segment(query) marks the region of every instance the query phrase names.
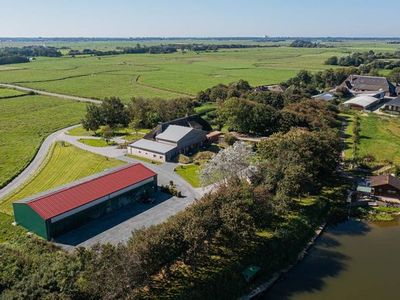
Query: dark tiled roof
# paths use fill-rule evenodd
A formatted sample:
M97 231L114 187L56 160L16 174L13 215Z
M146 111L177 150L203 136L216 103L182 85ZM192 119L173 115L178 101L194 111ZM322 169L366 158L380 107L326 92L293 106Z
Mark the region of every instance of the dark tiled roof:
M392 100L387 103L386 102L386 106L400 106L400 97L398 97Z
M374 187L385 185L389 185L396 188L400 190L400 179L391 175L380 175L376 176L373 176L370 178L371 182L371 186Z
M342 85L344 85L351 89L357 90L378 91L381 89L386 92L395 92L395 86L389 81L384 77L367 76L357 75L350 75Z

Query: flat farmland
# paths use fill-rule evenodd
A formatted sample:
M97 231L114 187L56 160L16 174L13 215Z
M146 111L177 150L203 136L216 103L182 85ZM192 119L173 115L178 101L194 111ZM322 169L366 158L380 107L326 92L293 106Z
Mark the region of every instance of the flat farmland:
M84 114L86 105L82 103L42 96L25 96L21 97L5 99L0 99L0 187L4 186L8 181L22 171L29 163L34 156L41 143L48 135L57 130L71 125L79 123Z
M90 56L51 58L41 58L29 63L9 66L5 69L0 69L0 82L15 84L48 91L101 99L105 97L118 96L126 100L134 96L169 98L188 96L193 96L199 91L220 83L228 83L242 79L248 80L252 85L271 84L279 83L293 76L301 69L316 71L330 68L323 63L329 57L333 55L343 55L347 52L352 52L350 47L309 49L305 48L277 47L271 48L232 49L215 52L160 54L135 54L95 57Z

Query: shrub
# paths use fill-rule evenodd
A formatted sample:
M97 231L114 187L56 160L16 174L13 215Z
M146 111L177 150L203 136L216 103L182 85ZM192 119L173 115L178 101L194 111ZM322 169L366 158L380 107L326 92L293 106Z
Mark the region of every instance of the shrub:
M231 134L229 133L228 133L224 135L224 139L225 143L229 144L227 145L233 145L236 141L237 143L237 138Z
M188 164L192 162L192 159L189 157L182 154L180 154L178 158L178 162L182 164Z

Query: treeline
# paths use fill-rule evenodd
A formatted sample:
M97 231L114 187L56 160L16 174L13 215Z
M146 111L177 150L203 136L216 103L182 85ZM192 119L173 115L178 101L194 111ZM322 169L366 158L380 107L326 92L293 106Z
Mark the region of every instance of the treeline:
M25 63L30 61L30 58L39 56L56 57L62 56L58 49L53 47L35 46L26 46L21 48L15 47L10 47L0 48L0 65L8 64L21 63Z
M199 93L196 99L199 103L217 102L217 110L206 112L205 117L213 124L221 128L225 126L232 130L240 132L263 136L278 132L285 132L297 126L313 129L333 126L336 122L332 116L336 113L336 107L328 103L309 99L314 95L318 94L320 90L335 87L340 84L351 74L358 73L356 69L331 69L313 74L307 71L300 71L296 76L281 84L285 92L260 91L251 86L245 81L234 82L228 85L220 84ZM346 91L342 91L342 95L347 96Z
M0 48L0 57L9 56L14 56L35 57L41 56L50 57L58 57L62 56L61 52L59 52L57 48L53 47L37 46L25 46L20 48L16 47L10 47Z
M104 100L100 105L94 104L88 104L86 114L82 122L83 126L86 130L97 131L101 126L105 126L109 127L113 130L119 127L125 127L129 126L136 129L143 128L152 128L161 122L164 122L194 113L194 104L192 99L184 98L172 100L156 99L132 98L130 102L126 105L119 98L111 97Z
M290 47L301 48L333 48L333 46L328 45L314 42L306 40L294 40L290 45Z
M145 46L138 44L134 47L118 47L114 50L103 51L94 49L74 50L70 50L68 54L72 56L81 55L108 56L107 55L134 54L165 54L174 53L179 51L184 52L189 51L200 52L213 51L217 51L220 49L238 49L249 48L272 47L277 47L277 45L255 45L233 44L171 44L165 45Z
M341 57L333 56L326 60L325 64L330 65L348 66L359 67L363 73L367 73L374 69L393 69L400 66L400 50L392 53L376 53L371 50L364 52L356 52L349 55Z

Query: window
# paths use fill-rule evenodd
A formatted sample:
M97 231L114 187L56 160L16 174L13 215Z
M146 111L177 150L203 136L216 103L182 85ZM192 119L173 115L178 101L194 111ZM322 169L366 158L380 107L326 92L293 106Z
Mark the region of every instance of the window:
M154 159L156 156L154 153L153 155Z
M160 159L163 159L163 156L160 155Z

